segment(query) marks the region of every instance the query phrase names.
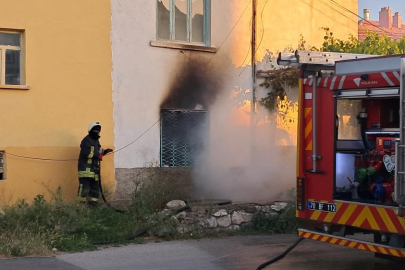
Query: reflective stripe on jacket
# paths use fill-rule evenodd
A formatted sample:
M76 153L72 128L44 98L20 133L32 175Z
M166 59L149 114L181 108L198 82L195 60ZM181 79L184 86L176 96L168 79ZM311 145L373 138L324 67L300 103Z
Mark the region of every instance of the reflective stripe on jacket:
M99 141L91 138L88 134L82 141L80 145L80 153L78 163L78 174L79 178L94 178L95 180L99 180L99 171L100 163L99 156L102 150Z

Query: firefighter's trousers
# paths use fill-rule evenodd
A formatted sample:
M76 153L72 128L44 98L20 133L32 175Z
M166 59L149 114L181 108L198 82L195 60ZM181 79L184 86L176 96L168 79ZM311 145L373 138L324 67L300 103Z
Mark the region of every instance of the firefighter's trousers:
M78 199L79 202L86 203L90 206L94 206L96 207L98 203L100 192L100 190L99 181L94 179L95 178L90 178L84 177L86 178L79 178Z

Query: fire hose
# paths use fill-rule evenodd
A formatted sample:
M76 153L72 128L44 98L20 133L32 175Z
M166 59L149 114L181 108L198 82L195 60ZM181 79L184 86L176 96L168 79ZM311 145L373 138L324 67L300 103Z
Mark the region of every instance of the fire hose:
M101 195L103 200L106 204L106 205L114 210L119 213L126 213L129 211L115 208L116 207L111 206L105 197L102 187L101 170L101 165L100 163L99 170L100 170L99 175L99 186ZM151 228L147 228L139 231L131 235L124 239L124 241L130 241L134 239L147 233ZM112 244L123 241L121 240L111 240L107 241L96 241L91 243L95 245L101 245ZM167 216L166 218L168 218L190 208L187 204L186 206L183 207L174 211L172 214Z
M102 187L101 168L101 163L100 161L99 170L99 187L101 195L102 198L106 205L114 210L119 213L126 213L129 211L125 210L117 209L110 204L105 197ZM140 236L144 235L147 231L151 229L151 227L139 231L131 235L125 239L124 240L125 241L130 241ZM215 204L219 205L223 205L232 203L232 201L228 200L204 200L211 203L215 202ZM95 245L101 245L117 243L123 240L110 240L111 241L98 241L91 243ZM189 205L187 205L183 207L174 211L171 215L166 216L166 219L171 217L185 210L191 209ZM190 201L191 203L199 201L197 200L193 200L195 201Z
M281 254L274 258L260 265L256 270L261 270L270 265L282 259L291 251L302 241L306 238L299 238L297 241Z
M119 213L125 213L129 211L125 210L118 209L110 205L108 201L106 200L103 190L102 186L101 169L101 163L100 161L99 168L99 187L101 195L102 198L106 205L114 210Z

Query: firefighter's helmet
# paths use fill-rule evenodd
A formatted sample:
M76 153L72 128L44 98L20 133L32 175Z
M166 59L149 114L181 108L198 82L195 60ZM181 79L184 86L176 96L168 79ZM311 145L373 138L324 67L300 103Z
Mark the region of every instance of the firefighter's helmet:
M95 127L99 126L101 130L101 126L100 122L93 122L89 124L88 128L88 132L89 132Z

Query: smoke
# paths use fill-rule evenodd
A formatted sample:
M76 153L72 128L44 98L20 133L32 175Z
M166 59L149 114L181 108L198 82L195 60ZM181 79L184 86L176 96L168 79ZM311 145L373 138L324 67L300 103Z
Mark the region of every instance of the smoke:
M205 61L193 60L183 64L174 76L168 92L161 104L161 109L184 109L193 110L197 108L209 110L210 116L208 122L193 130L193 134L189 136L201 139L205 149L198 156L193 169L193 174L194 197L201 199L231 199L235 201L263 201L285 199L288 191L295 186L296 150L294 139L291 135L295 130L289 132L278 127L275 114L270 115L266 109L259 107L257 114L259 124L254 130L249 124L249 113L242 110L249 108L249 100L251 100L251 92L249 88L251 82L249 72L246 72L247 78L239 79L239 86L235 88L235 76L224 76L224 72L235 74L240 74L242 68L233 68L226 71L217 67L209 69L205 68ZM222 62L222 66L228 66ZM266 95L266 89L262 94ZM242 85L244 81L247 85Z
M223 198L238 201L257 202L264 201L292 199L290 194L295 185L296 155L296 146L290 133L277 127L276 114L271 115L265 110L259 110L258 117L265 114L267 120L254 128L238 121L241 116L235 107L235 101L227 95L222 95L211 108L209 146L199 157L198 164L194 169L193 179L195 188L195 197L200 198L214 199Z
M170 88L161 104L160 109L210 109L210 107L215 101L221 89L221 81L218 74L207 68L206 61L198 59L193 59L182 64L173 78Z

